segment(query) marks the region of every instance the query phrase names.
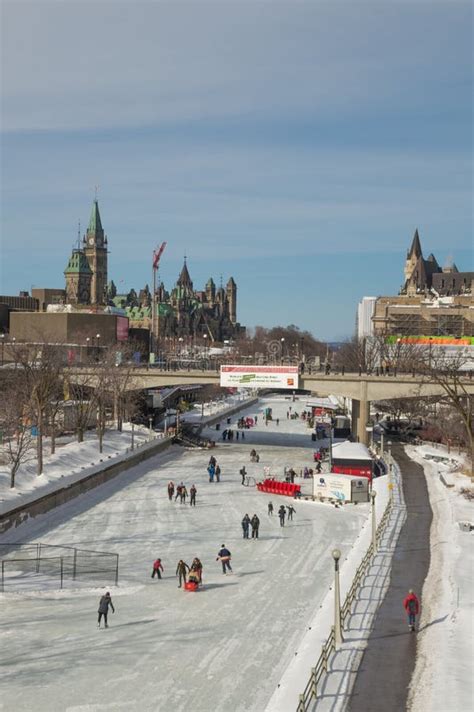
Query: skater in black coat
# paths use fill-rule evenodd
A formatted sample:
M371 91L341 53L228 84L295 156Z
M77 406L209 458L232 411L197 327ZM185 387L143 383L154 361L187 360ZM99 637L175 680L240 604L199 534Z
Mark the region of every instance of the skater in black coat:
M259 526L260 522L259 517L255 514L254 514L251 520L252 534L252 538L258 538L259 536Z
M102 596L99 603L98 614L98 626L100 629L101 620L103 616L104 620L105 628L108 628L108 624L107 619L109 606L111 607L113 614L115 611L111 597L110 592L108 592L103 596Z
M247 512L242 520L243 538L248 540L249 536L249 529L251 521L249 515L248 516Z
M190 506L195 506L196 504L196 496L197 490L194 483L190 489Z
M278 512L280 521L280 526L284 528L285 522L286 510L284 505L281 505Z

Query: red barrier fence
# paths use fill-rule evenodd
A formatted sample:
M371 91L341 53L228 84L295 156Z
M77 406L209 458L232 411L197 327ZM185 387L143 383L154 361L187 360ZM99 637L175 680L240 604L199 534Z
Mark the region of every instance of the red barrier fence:
M294 497L296 492L301 493L301 485L285 482L278 481L271 479L266 479L262 482L257 484L257 489L262 492L293 497Z

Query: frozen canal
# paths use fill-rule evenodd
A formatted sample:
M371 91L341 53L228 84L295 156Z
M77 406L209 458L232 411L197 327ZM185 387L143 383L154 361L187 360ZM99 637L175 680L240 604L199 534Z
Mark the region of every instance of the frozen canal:
M213 451L222 469L221 483L209 484L206 471L210 452L176 448L122 475L115 480L6 536L2 540L33 540L120 553L120 588L110 588L117 613L109 616L110 629L97 630L97 601L105 589L55 590L1 595L0 710L22 712L100 712L122 710L133 712L191 710L201 712L262 712L308 623L330 586L332 571L331 548L336 545L347 552L367 515L367 506L336 509L327 505L297 502L295 519L282 529L276 516L267 516L267 503L272 497L241 485L238 470L245 463L248 473L261 479L265 465L280 477L284 466L311 466L312 452L309 431L303 422L286 420L288 404L302 411L305 402L280 399L262 401L248 413L259 413L259 424L242 442L222 443ZM190 563L195 555L202 559L204 586L197 594L178 589L174 571L180 557ZM166 486L169 480L197 486L197 508L168 501ZM260 515L260 540L243 540L240 522L244 513ZM223 576L215 555L223 542L231 550L234 575ZM263 425L262 408L270 403L281 424ZM152 562L159 555L165 568L163 580L150 579ZM249 464L249 451L254 444L261 456L259 465ZM275 508L289 499L273 496Z

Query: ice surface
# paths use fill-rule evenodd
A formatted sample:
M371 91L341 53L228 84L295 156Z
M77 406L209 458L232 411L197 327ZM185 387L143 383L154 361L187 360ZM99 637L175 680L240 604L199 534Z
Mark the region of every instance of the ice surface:
M1 598L1 627L2 711L94 712L127 709L133 711L263 711L311 620L327 593L332 577L331 549L337 545L346 557L367 517L368 505L338 509L321 503L297 502L294 522L280 529L277 516L267 517L267 501L291 503L289 499L264 494L240 484L239 469L244 463L249 475L262 480L264 466L281 475L285 465L299 469L313 464L310 432L304 423L285 418L290 401L280 398L250 408L248 415L259 414L259 423L241 442L222 443L213 451L222 469L222 482L210 484L206 475L209 451L172 449L69 503L21 526L18 531L7 531L0 541L41 541L120 553L120 589L110 588L116 608L108 630L97 630L96 614L99 597L108 586L58 591L27 590L24 594L4 594ZM198 555L204 563L204 586L197 594L179 591L174 573L179 557L189 562ZM168 502L166 486L169 479L198 487L197 508ZM257 513L261 520L260 540L242 540L240 521L244 513ZM222 542L232 551L234 575L223 576L215 559ZM165 569L163 581L151 580L151 564L160 555ZM280 423L263 424L262 409L269 403ZM249 451L254 445L260 454L260 464L250 464Z

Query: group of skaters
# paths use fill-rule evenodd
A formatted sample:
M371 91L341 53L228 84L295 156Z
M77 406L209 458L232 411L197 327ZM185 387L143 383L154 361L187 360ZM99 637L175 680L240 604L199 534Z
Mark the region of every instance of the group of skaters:
M249 539L250 529L251 531L251 538L256 538L257 540L259 536L259 532L260 520L256 513L250 518L247 512L243 518L241 523L243 532L243 539Z
M234 441L234 437L236 441L238 441L240 436L243 441L245 438L245 433L242 431L237 430L235 431L229 428L225 429L222 433L222 440L225 441Z
M282 504L278 510L278 514L280 522L280 526L283 527L285 526L285 521L287 515L288 517L288 521L293 521L293 515L297 512L292 505L286 505L286 506ZM274 507L271 501L268 504L268 515L273 516L274 511Z
M214 482L214 478L216 482L220 482L221 473L221 469L217 462L216 458L211 455L207 469L209 477L209 482Z
M167 486L168 496L169 501L172 502L174 497L175 502L179 499L181 504L185 504L188 496L188 491L186 487L183 482L175 487L174 481L170 481ZM189 491L190 502L190 506L196 506L196 502L197 488L193 483Z

